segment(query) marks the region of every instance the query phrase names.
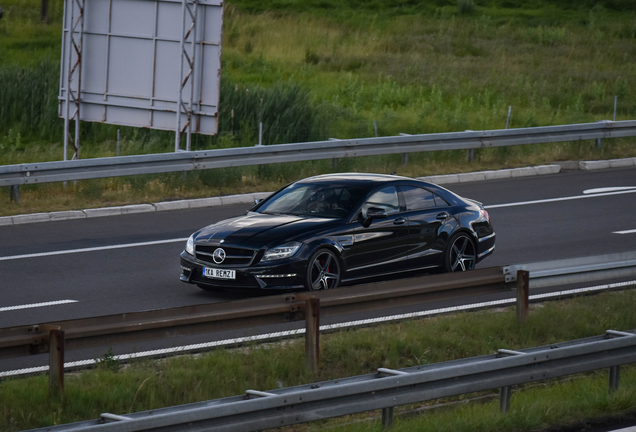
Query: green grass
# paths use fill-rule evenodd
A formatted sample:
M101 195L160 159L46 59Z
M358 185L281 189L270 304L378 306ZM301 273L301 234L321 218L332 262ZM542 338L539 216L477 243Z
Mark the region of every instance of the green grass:
M533 305L527 326L517 325L514 307L431 318L326 334L321 337L320 371L316 378L304 369L304 342L300 339L282 343L252 345L232 350L217 350L196 356L190 355L156 361L136 361L123 368L114 368L106 361L95 369L66 375L64 401L49 398L47 391L48 381L46 376L7 379L0 382L0 430L11 431L96 418L103 412L121 414L242 394L248 389L264 390L375 372L378 367L401 368L493 353L501 348L518 349L544 345L601 334L607 329L624 330L636 328L636 315L633 311L636 291L630 290ZM525 431L592 418L636 412L636 369L631 366L621 368L621 386L618 392L610 395L608 391L607 371L578 376L566 382L549 381L546 388L530 386L514 390L509 415L499 413L497 400L484 404L462 404L451 410L433 411L412 419L397 415L396 430L462 430ZM366 418L366 414L348 419L339 419L301 427L313 430ZM354 424L337 430L377 430L379 421ZM433 401L425 404L405 407L398 410L426 407L442 401Z
M511 128L590 122L612 118L614 97L618 97L617 120L633 119L636 114L636 9L629 0L547 2L543 0L436 1L234 0L225 5L219 133L218 137L194 136L193 149L206 149L256 145L259 121L264 123L264 144L373 136L376 122L379 136L504 128L508 109L512 105ZM49 21L39 22L39 3L34 0L4 0L5 16L0 21L0 165L62 159L62 121L57 116L62 0L51 0ZM93 181L66 188L57 185L23 188L21 205L10 204L8 188L0 192L0 215L203 196L254 190L271 190L303 176L333 171L330 161L221 171ZM636 139L604 140L603 151L595 151L592 141L480 150L473 165L465 163L466 152L411 155L409 166L401 167L399 155L341 160L336 170L367 171L422 175L531 165L571 159L595 159L636 156ZM174 147L173 133L83 122L80 157L115 156L117 128L122 132L122 154L171 152Z

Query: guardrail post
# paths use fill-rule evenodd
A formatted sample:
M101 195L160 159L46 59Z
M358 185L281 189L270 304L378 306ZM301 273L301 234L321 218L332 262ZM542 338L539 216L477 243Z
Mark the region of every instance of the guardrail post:
M613 366L615 367L610 367L609 372L609 389L610 393L612 393L618 390L619 386L620 378L620 366Z
M394 407L388 407L382 409L382 423L384 428L389 428L392 426L393 418Z
M61 397L64 389L64 344L65 336L63 330L50 330L49 345L49 391L52 397Z
M473 150L472 148L468 150L468 157L467 159L469 163L472 163L474 160L474 148Z
M517 270L517 284L516 288L517 300L516 304L517 310L517 323L523 324L527 322L529 311L529 272L525 270Z
M19 185L13 185L11 186L10 187L10 200L19 203L20 196L19 191Z
M409 153L403 153L402 156L402 165L408 165L409 161Z
M320 334L319 330L320 320L320 302L318 298L308 298L305 302L305 312L306 330L305 337L306 357L307 367L314 373L318 373L319 347L319 338Z
M602 149L602 140L601 138L597 138L595 141L596 149Z
M512 392L512 387L510 386L505 386L500 388L500 410L502 413L506 413L509 411Z

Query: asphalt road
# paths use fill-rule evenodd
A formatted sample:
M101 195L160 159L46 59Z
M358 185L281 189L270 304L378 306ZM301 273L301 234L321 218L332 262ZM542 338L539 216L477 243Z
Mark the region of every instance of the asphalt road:
M230 300L244 295L209 293L179 281L179 256L189 235L200 227L228 217L244 213L248 204L190 210L170 211L0 227L0 328L53 321ZM524 263L632 250L636 249L636 193L617 189L588 192L599 188L629 188L636 192L636 168L596 171L580 171L550 175L449 185L448 189L482 202L488 209L497 234L496 252L479 265L484 267ZM22 307L45 302L67 301L73 302L36 307ZM165 243L130 246L135 244L160 241ZM0 371L15 366L0 364ZM631 230L635 232L622 234L614 233ZM76 251L87 248L97 248L91 251Z

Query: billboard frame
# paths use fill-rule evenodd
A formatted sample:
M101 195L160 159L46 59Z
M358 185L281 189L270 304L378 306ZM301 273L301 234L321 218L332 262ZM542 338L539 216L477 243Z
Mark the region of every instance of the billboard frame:
M218 129L218 103L220 96L220 79L223 0L65 0L59 102L59 115L65 120L64 160L68 160L68 147L73 144L75 152L73 159L79 158L79 123L83 121L175 131L175 151L179 151L185 136L185 150L191 150L191 133L216 134ZM71 136L71 121L75 121L75 138Z

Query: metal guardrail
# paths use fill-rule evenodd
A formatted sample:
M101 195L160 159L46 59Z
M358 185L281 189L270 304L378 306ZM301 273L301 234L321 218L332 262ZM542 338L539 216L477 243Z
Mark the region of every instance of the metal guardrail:
M100 419L40 429L52 432L72 431L76 432L85 431L124 432L158 430L167 431L208 430L219 431L254 431L309 422L379 409L383 409L383 423L390 426L394 407L414 403L500 388L500 410L508 411L513 386L607 368L610 368L610 391L619 388L619 366L636 362L636 333L608 330L605 335L546 346L512 351L503 349L494 354L398 370L380 368L376 373L295 387L265 391L247 390L245 395L124 415L102 414Z
M431 151L484 148L507 146L636 136L636 120L623 121L602 121L594 123L513 129L428 134L298 143L200 151L90 159L0 166L0 186L20 185L158 173L189 171L207 169L338 158Z
M50 351L49 334L51 330L64 330L64 345L66 350L81 349L115 344L206 333L217 331L256 327L307 319L307 301L314 299L320 302L320 315L324 317L386 309L426 301L439 300L471 294L500 292L506 289L504 282L505 278L501 266L462 273L434 275L423 278L405 279L361 285L332 290L271 296L228 302L206 304L55 322L6 328L0 329L0 359L42 354Z
M291 294L221 303L208 304L13 327L0 329L0 359L49 353L50 363L49 367L52 390L63 389L64 363L64 351L196 334L212 333L216 331L250 328L305 320L306 357L310 369L317 370L320 317L335 317L347 314L376 311L428 302L501 292L515 288L517 292L517 317L520 323L528 319L529 287L562 285L583 280L595 280L636 275L636 251L623 253L502 267L487 268L464 273L434 275L347 287L342 289ZM517 274L523 277L517 281Z
M517 281L517 271L522 270L528 271L530 275L529 288L537 288L591 281L606 280L615 278L636 277L636 251L575 258L507 266L503 268L507 284Z

